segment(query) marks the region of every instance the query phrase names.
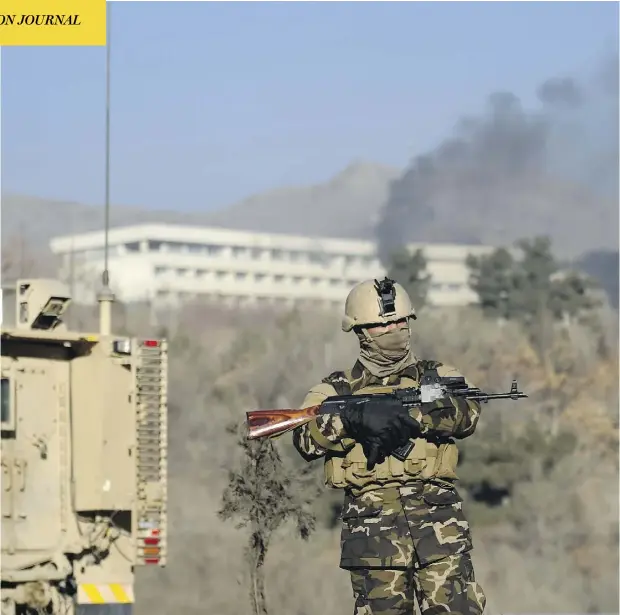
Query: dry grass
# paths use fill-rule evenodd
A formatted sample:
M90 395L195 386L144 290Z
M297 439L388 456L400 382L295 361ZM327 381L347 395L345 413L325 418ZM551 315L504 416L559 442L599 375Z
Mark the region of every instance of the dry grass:
M554 342L542 361L517 326L485 322L476 311L421 314L415 337L417 354L459 366L478 386L504 390L515 375L531 397L523 403L486 406L479 430L467 445L477 446L496 438L507 447L531 428L551 447L557 434L568 433L575 439L575 448L549 469L535 451L522 459L523 477L515 484L506 510L489 523L472 515L475 569L489 599L488 613L617 612L618 582L618 371L616 331L607 324L602 337L579 325L554 331ZM241 615L249 613L247 577L242 555L248 534L217 518L228 469L239 464L239 450L225 425L242 419L247 408L297 405L309 388L333 369L348 367L355 358L355 340L339 332L337 315L312 313L274 314L212 312L195 305L169 321L171 398L170 417L170 560L166 570L138 570L136 614ZM338 569L339 532L321 523L307 543L295 538L294 527L281 528L267 556L266 569L269 612L275 615L339 615L353 612L348 573ZM315 507L320 520L327 521L334 496L326 491ZM298 464L288 440L278 444L286 463Z

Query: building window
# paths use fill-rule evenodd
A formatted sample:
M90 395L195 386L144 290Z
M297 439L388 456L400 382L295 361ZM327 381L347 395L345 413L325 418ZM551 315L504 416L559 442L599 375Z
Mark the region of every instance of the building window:
M176 274L179 276L184 276L187 274L188 270L184 268L180 268L176 270Z
M162 242L161 241L157 241L149 240L148 243L148 250L151 251L161 251L162 246Z
M263 255L263 250L259 248L252 248L251 251L251 257L254 259L258 259L262 257Z
M295 284L300 284L303 280L303 278L299 276L296 276L292 278L292 282Z
M342 280L332 278L332 279L329 280L330 285L332 286L336 286L340 285L341 281Z
M243 247L239 247L235 246L236 247L232 247L231 252L233 257L236 258L242 257L245 253L247 249Z
M356 261L356 257L351 255L345 255L344 258L344 262L345 266L350 266L354 265Z
M227 276L227 272L223 271L217 271L216 273L216 277L221 280L225 278Z
M208 273L208 271L203 269L200 269L196 270L196 276L199 277L205 277Z
M155 267L155 275L163 275L167 273L168 272L168 268L167 267L159 266L157 267Z
M198 244L189 244L188 243L187 248L190 253L201 253L204 251L204 247L202 245Z
M247 273L243 272L236 272L235 277L235 278L237 281L241 281L246 280L247 276Z
M125 246L125 250L128 252L139 252L140 250L140 242L133 242L124 244Z
M264 281L266 277L266 274L260 273L259 274L255 274L254 277L255 281L258 282Z
M168 251L171 252L176 252L174 253L182 252L186 246L184 244L177 242L168 242L166 245Z
M321 283L321 279L317 277L313 277L312 279L311 277L311 284L315 286L320 284Z
M278 249L275 249L271 251L271 256L273 260L282 260L283 256L283 251Z
M282 275L275 275L274 278L274 282L278 283L282 283L284 280L284 276Z

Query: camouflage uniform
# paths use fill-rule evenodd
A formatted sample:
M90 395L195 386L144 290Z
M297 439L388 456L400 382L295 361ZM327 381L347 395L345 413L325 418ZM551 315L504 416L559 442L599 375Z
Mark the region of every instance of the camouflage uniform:
M486 600L480 585L476 582L469 552L472 548L470 529L462 510L462 501L454 485L458 453L454 440L470 436L474 431L481 411L477 402L456 398L448 398L411 411L411 415L422 424L422 438L416 438L414 449L404 464L391 457L376 466L375 472L366 471L360 445L347 437L340 419L337 415L322 415L294 431L294 445L306 460L325 458L326 485L344 489L344 503L342 512L341 555L340 567L350 571L355 601L354 615L413 615L415 598L423 615L450 613L462 615L480 615L483 611ZM349 373L336 372L311 389L302 407L320 404L327 396L351 393L356 394L417 385L422 373L431 367L440 375L460 376L456 370L434 362L417 361L414 357L404 369L383 379L374 376L358 361Z

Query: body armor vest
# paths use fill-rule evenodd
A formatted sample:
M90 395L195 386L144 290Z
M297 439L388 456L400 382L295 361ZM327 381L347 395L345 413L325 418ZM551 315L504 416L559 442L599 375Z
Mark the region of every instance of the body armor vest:
M427 438L413 438L414 446L408 457L402 462L391 455L371 470L367 470L367 460L360 444L355 443L343 452L328 451L325 458L325 482L327 486L339 489L348 489L355 495L375 489L403 486L414 481L434 479L457 480L456 469L458 461L458 449L452 438L432 439ZM418 361L381 382L376 379L368 383L364 383L363 369L359 363L349 372L334 372L322 381L333 386L338 395L376 393L388 392L396 388L417 387L422 374L428 369L435 369L442 364L432 361Z

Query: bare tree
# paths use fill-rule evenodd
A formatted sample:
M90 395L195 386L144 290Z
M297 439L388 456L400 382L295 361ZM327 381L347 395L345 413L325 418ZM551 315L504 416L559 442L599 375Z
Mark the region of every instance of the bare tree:
M293 520L296 524L298 536L306 540L315 526L315 516L308 510L312 498L309 492L304 496L295 479L283 464L277 449L271 440L248 441L242 433L246 430L242 428L238 430L238 444L243 454L241 468L229 471L229 483L223 495L223 505L218 514L224 520L238 518L237 528L250 527L249 541L244 554L249 571L249 592L253 615L268 615L265 582L264 566L267 553L274 532L289 520Z

